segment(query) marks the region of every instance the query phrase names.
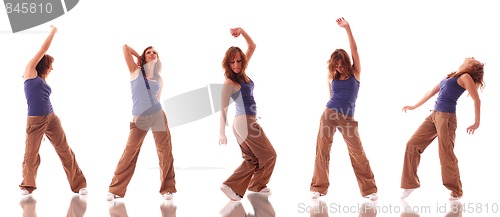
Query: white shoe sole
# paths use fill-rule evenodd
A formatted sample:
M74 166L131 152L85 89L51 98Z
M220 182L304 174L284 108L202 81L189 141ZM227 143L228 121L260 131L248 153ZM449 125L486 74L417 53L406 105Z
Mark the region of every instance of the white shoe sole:
M241 197L240 197L228 186L224 184L219 188L225 193L225 194L228 198L234 201L240 201L241 199Z

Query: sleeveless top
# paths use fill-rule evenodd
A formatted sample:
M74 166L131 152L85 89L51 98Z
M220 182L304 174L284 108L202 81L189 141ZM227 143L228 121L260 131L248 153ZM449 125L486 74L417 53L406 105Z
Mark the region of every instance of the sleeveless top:
M53 112L53 110L50 99L51 88L41 77L37 76L34 78L25 80L24 84L24 88L25 96L27 101L28 109L28 116L44 116L49 114Z
M440 90L437 98L435 103L434 110L436 111L454 113L456 112L456 107L458 98L460 97L465 90L464 88L459 85L457 81L459 77L453 77L451 78L447 78L443 79L440 83Z
M236 116L239 115L243 114L250 115L255 115L257 114L256 103L253 96L254 82L250 79L249 83L244 82L240 82L241 87L240 90L232 94L231 97L235 102L236 106Z
M150 89L148 90L145 83L145 79L140 72L138 77L130 82L131 83L132 99L133 103L132 114L133 116L150 115L160 110L161 108L161 104L156 97L158 92L160 89L160 81L154 81L147 79L148 83L149 83ZM152 100L150 98L149 92L151 92Z
M360 83L352 74L348 79L344 80L332 80L331 85L332 98L328 101L326 106L331 109L335 110L337 112L347 116L354 116L355 109L355 105L359 91Z

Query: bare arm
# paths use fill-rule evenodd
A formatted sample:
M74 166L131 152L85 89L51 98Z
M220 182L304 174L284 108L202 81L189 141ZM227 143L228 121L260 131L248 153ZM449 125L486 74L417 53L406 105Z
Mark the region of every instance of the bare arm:
M328 85L328 90L330 98L334 97L332 96L331 85L331 80L329 80Z
M24 72L23 77L25 80L33 78L37 76L37 74L36 67L38 63L42 58L45 54L49 48L52 42L54 36L57 31L57 27L51 26L51 30L48 36L45 40L38 52L35 55L29 62L26 67Z
M162 100L161 99L161 95L163 86L163 81L161 77L159 78L158 79L159 85L159 89L156 95L158 101Z
M229 79L226 78L226 79L223 86L221 94L221 104L220 125L220 135L219 144L227 144L227 138L225 133L225 129L227 121L227 115L230 98L234 90L234 86L233 82Z
M140 55L132 48L125 44L123 47L123 49L124 57L130 73L133 73L136 69L137 71L138 66L136 62L134 62L134 58L132 57L137 57L135 58L139 59Z
M414 105L412 106L408 106L408 105L402 108L404 109L401 109L405 112L408 110L413 110L417 108L423 104L439 92L440 88L439 84L435 86L424 95L423 98Z
M353 61L354 77L359 81L360 80L361 66L356 42L353 36L349 23L348 23L343 17L336 20L339 26L345 29L347 33L348 38L351 52L351 56Z
M161 76L160 77L162 69L162 64L160 60L159 59L155 59L158 61L155 64L154 69L154 73L156 73L158 74L157 81L158 81L160 86L159 87L159 91L157 93L157 98L159 102L161 98L161 96L163 85L163 80Z
M233 37L239 37L237 36L242 35L245 39L247 43L247 49L245 53L246 57L247 57L247 61L251 61L250 60L256 48L256 45L252 39L248 34L248 33L241 28L239 27L235 27L237 28L232 28L230 29L231 35L235 36Z
M472 134L473 134L475 130L479 127L480 123L480 108L481 102L478 94L477 87L472 78L469 74L465 73L466 74L462 74L458 79L458 82L460 86L464 87L472 98L474 102L475 120L474 124L470 125L467 129L467 133Z

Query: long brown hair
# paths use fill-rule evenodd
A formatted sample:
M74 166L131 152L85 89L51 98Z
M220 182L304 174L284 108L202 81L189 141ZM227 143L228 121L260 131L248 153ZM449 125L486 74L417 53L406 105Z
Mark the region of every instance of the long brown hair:
M162 66L159 55L159 54L156 50L157 54L157 60L159 60L155 63L154 72L154 77L152 78L156 79L160 77L159 73L161 72ZM144 49L140 57L139 58L139 66L142 67L147 63L146 60L146 53L149 49L153 49L155 47L151 46L148 46L148 47Z
M476 63L471 67L466 70L460 71L454 71L447 75L447 78L458 77L459 77L463 74L467 73L471 76L477 88L483 89L485 85L483 78L484 76L484 63L482 63L478 61L476 61Z
M347 70L346 70L349 76L353 74L353 70L351 60L350 62L350 57L346 51L342 49L336 49L331 55L330 59L327 61L328 65L327 67L329 72L329 76L328 76L330 80L336 80L340 78L340 74L336 69L336 64L340 59L344 68L345 66Z
M45 54L40 60L37 64L36 68L37 74L40 77L44 79L47 77L48 71L47 69L51 69L50 68L54 60L55 59L51 56L47 54Z
M248 63L245 53L238 47L233 46L229 48L226 52L222 62L222 66L224 70L224 73L225 77L237 83L241 83L242 81L246 82L246 75L245 71L247 67ZM241 71L242 72L238 73L233 72L230 65L230 61L232 60L234 56L237 52L239 53L242 59L242 66Z

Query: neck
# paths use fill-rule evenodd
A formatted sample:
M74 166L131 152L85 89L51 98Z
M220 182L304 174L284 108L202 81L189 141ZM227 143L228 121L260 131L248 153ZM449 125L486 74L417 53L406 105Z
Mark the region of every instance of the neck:
M349 76L349 74L343 73L339 73L337 79L342 80L344 80L348 78Z

